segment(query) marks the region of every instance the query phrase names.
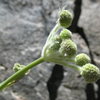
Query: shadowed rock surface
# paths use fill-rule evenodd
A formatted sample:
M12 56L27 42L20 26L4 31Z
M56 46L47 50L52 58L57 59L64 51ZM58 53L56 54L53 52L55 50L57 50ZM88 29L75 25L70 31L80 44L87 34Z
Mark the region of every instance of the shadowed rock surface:
M83 0L4 0L0 0L0 82L7 78L8 76L12 75L13 71L12 70L13 65L17 62L26 65L32 61L40 57L42 48L50 31L54 26L56 22L58 15L59 9L63 7L64 6L73 13L74 13L74 8L76 4L73 4L77 1L78 2ZM14 85L6 90L2 92L0 92L0 100L53 100L86 100L87 96L85 92L86 84L81 76L76 72L69 68L60 66L50 63L43 63L32 69L28 76L26 76ZM78 46L78 53L83 52L89 54L90 50L92 51L94 56L94 60L98 63L99 63L99 45L100 39L99 35L100 30L99 25L99 20L100 16L98 14L100 10L100 4L99 0L97 1L93 0L87 1L89 0L84 0L83 1L82 8L82 13L80 16L79 23L78 25L84 29L86 35L90 45L90 49L88 49L88 44L87 46L86 42L82 36L76 31L72 31L76 34L73 34L73 39L76 43ZM75 26L70 30L75 30L76 26L77 26L77 22L75 22ZM97 13L92 16L93 12ZM78 11L80 9L77 9L77 13ZM76 6L80 6L80 3L79 5Z

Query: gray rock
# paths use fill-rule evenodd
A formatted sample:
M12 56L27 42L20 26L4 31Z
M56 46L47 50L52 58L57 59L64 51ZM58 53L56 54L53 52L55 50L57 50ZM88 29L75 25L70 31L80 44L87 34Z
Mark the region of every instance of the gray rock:
M45 30L44 19L41 13L42 9L39 2L36 1L32 2L27 0L25 2L27 3L23 5L23 2L25 1L14 0L6 1L8 0L4 1L0 1L0 45L0 55L1 53L0 59L0 63L2 66L0 70L0 72L2 75L0 79L2 81L12 74L13 73L12 68L15 62L18 62L25 65L38 58L39 56L40 58L42 48L44 43L46 39ZM42 64L33 70L31 71L30 75L29 75L25 77L13 86L10 88L0 93L0 100L33 100L33 98L36 100L48 100L48 92L46 87L46 83L51 72L50 67L51 69L52 64L44 64L46 63Z
M85 34L86 35L90 45L91 50L93 53L94 59L98 66L99 68L100 62L100 45L99 47L100 41L100 22L99 24L100 17L100 13L99 15L100 11L100 1L98 0L83 0L82 10L79 22L79 26L82 27L83 27Z

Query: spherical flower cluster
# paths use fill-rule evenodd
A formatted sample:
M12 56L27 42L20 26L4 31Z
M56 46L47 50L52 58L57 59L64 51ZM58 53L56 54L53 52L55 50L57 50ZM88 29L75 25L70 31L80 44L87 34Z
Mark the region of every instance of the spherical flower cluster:
M61 46L59 50L60 53L66 56L70 56L70 57L75 55L77 51L77 47L75 43L71 40L69 39L64 40L61 44Z
M71 31L70 31L67 29L63 29L60 34L60 37L63 39L71 39L72 35Z
M71 25L73 17L72 19L72 15L69 11L65 10L61 10L60 13L60 17L59 15L60 19L59 17L59 22L61 26L67 28Z
M97 81L100 77L100 72L99 67L98 69L95 65L88 63L89 64L85 64L81 69L81 74L88 83L91 83Z
M75 61L77 65L82 66L88 63L90 63L90 61L91 61L89 56L87 54L81 53L82 54L78 54L75 58Z

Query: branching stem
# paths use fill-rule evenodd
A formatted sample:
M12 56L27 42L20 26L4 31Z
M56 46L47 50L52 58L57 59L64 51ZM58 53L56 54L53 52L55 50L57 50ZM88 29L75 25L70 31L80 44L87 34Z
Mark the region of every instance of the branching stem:
M7 79L0 84L0 90L2 90L11 85L24 76L27 71L33 67L34 67L39 64L43 62L44 62L44 58L40 57L40 58L36 60L24 67L20 70L15 73Z

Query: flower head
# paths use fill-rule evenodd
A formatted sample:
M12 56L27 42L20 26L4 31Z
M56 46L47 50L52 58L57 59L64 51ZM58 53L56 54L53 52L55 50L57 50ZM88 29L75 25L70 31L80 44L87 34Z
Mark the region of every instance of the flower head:
M70 31L67 29L63 29L60 33L60 37L63 39L71 39L72 35L71 31Z
M98 69L95 65L88 63L89 64L85 64L81 69L81 74L88 83L91 83L97 81L100 77L100 72L99 67Z
M90 63L90 61L91 61L89 56L87 54L81 53L82 54L78 54L75 58L75 61L77 65L82 66L88 63Z
M72 19L72 15L69 11L65 10L61 10L60 13L59 18L60 16L59 21L60 25L63 27L67 28L71 25L73 17Z
M69 56L70 57L75 55L77 51L77 47L75 43L71 40L69 39L65 39L67 40L62 41L61 46L59 50L60 53L65 56Z

